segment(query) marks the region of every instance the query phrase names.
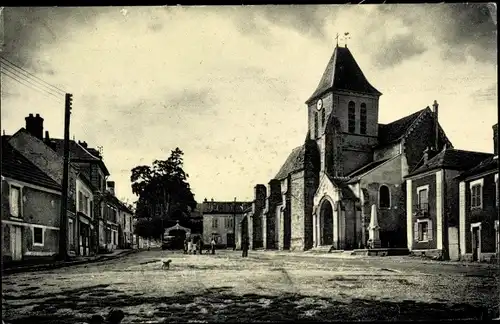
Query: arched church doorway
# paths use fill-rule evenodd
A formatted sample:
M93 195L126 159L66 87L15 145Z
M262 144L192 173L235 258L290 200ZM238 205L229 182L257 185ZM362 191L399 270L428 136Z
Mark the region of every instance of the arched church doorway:
M321 245L333 245L333 209L331 204L327 199L322 203L320 211L321 229Z

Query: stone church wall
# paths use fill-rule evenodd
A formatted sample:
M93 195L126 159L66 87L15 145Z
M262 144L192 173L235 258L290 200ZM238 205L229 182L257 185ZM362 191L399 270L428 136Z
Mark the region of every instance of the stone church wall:
M291 239L290 250L304 250L305 226L305 195L304 197L305 190L304 171L300 171L291 175L291 192L290 196L291 218Z
M375 150L374 155L374 161L390 158L396 156L396 155L401 153L401 144L402 143L398 142L397 143L380 148Z
M396 158L380 166L365 176L360 181L361 187L367 189L369 196L368 206L376 205L378 210L378 221L380 228L381 239L383 247L386 247L388 242L390 242L391 247L399 246L406 247L406 224L405 219L406 215L404 201L403 181L401 177L401 158ZM381 184L388 186L390 193L390 208L379 208L379 192ZM371 208L366 208L364 217L366 225L369 224L371 216L370 214Z

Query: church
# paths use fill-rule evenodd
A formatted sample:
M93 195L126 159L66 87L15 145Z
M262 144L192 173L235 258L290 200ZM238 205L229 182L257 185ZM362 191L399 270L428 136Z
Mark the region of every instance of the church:
M250 249L308 250L312 249L347 250L371 248L407 248L405 192L404 177L418 166L426 152L439 152L445 147L453 147L438 122L438 103L434 101L433 108L425 107L408 116L387 124L379 124L379 99L382 94L366 78L349 49L337 45L316 88L305 102L308 115L308 130L301 145L293 149L276 175L267 185L256 184L253 204L248 209L242 222L242 232L249 237ZM370 228L376 228L377 234L374 238L369 234Z

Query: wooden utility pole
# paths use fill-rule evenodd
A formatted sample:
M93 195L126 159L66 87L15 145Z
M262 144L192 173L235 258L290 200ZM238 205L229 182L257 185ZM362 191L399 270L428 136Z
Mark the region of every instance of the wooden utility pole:
M72 102L72 94L67 93L65 97L65 112L64 135L64 162L63 169L62 192L60 223L59 230L60 230L59 243L59 258L62 260L67 260L68 256L67 245L67 215L68 199L69 177L69 159L70 151L69 153L70 122L70 118Z

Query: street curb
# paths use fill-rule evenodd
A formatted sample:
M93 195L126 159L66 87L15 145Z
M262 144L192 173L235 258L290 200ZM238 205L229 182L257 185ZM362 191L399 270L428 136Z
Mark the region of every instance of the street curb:
M128 251L112 256L101 255L93 259L76 261L68 262L58 262L54 263L23 267L4 269L2 271L2 276L6 276L11 274L20 273L39 271L49 270L67 267L77 265L107 261L115 259L126 256L131 254L140 252L142 250L138 249Z

